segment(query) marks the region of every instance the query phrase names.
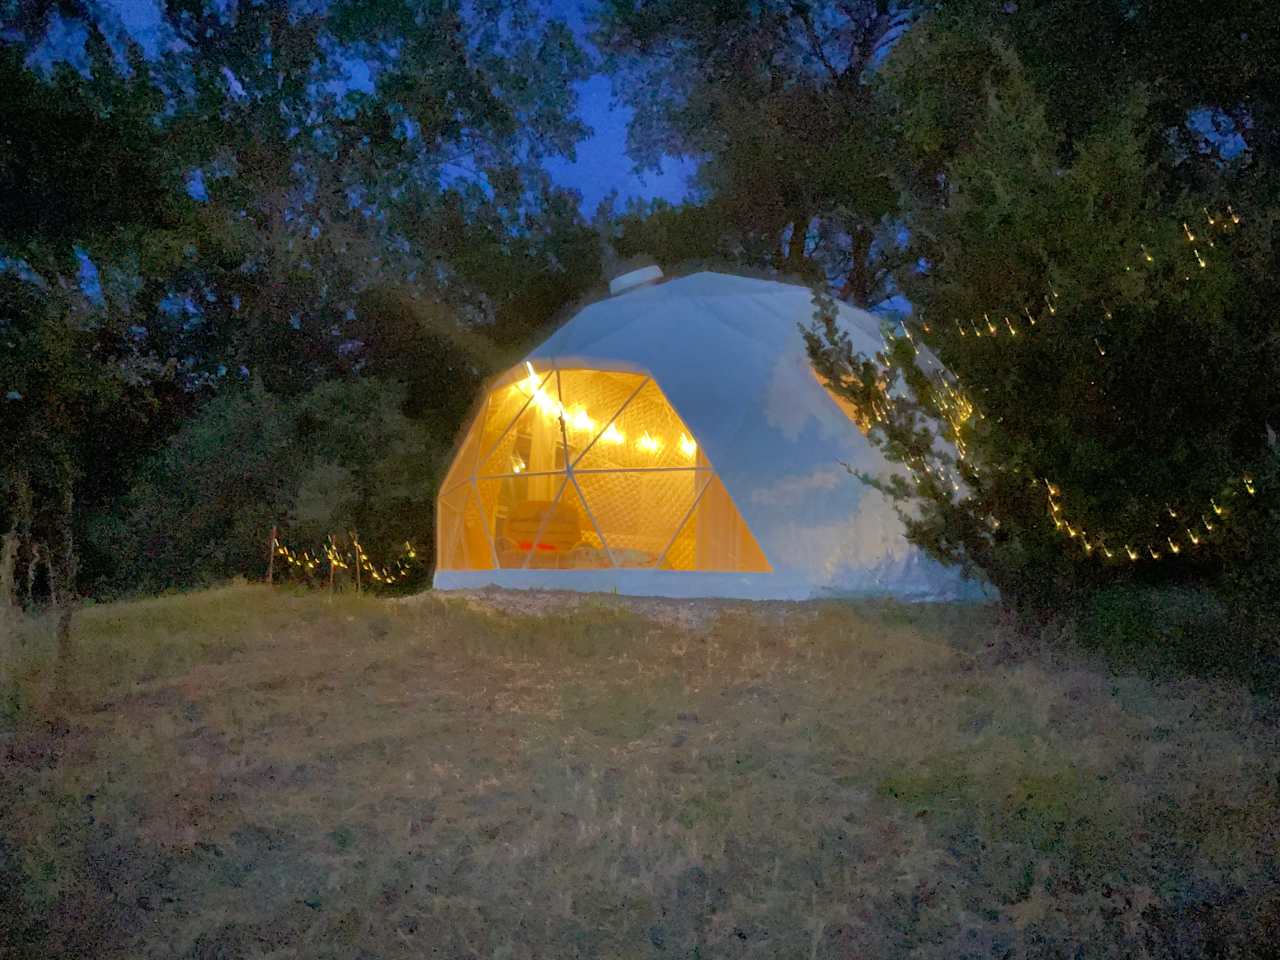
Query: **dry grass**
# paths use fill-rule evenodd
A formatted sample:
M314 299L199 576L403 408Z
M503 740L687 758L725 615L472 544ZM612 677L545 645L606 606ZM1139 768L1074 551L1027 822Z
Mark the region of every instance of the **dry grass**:
M1080 656L1010 647L991 610L946 607L715 604L687 607L642 601L421 598L405 603L337 601L246 586L86 610L77 624L81 663L60 677L52 669L42 628L10 647L0 688L0 957L317 957L1155 957L1270 956L1280 924L1280 755L1270 709L1239 684L1117 676Z

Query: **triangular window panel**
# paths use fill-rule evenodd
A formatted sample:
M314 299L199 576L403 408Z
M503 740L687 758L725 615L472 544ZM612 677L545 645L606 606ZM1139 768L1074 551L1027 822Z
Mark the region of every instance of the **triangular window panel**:
M469 486L461 486L441 495L438 501L436 520L437 544L437 567L446 570L459 570L467 568L460 537L460 526L469 490Z
M526 375L492 391L487 405L479 454L479 465L483 465L489 458L492 452L510 431L514 423L520 418L535 396L541 391L555 391L554 371L539 371L532 375Z
M673 569L689 569L708 572L772 572L772 568L751 531L717 475L713 476L688 523L692 526L692 566L674 567L675 562L690 563L688 552L668 556ZM677 540L684 547L686 534L683 530Z
M474 473L476 463L480 450L486 411L488 406L486 401L479 414L472 422L462 445L440 487L441 493L449 493L459 485L468 481Z
M697 465L697 445L693 436L654 381L650 380L632 397L575 465L575 470L624 470L685 468Z
M493 569L492 551L483 516L479 508L476 494L471 490L464 509L460 531L468 569Z
M478 479L477 488L499 564L501 568L558 567L561 559L582 542L582 525L588 521L572 504L562 504L562 496L568 477L562 473L536 476L518 476Z
M554 373L534 388L525 406L493 447L482 456L476 472L481 477L564 471L565 458L556 375ZM525 385L517 385L511 388L522 392Z
M697 508L706 493L707 485L704 485L693 507L684 519L680 528L669 544L661 562L661 568L667 570L693 571L697 569ZM707 478L709 484L713 477L708 473Z
M571 481L566 485L556 514L567 514L577 517L578 544L559 561L560 569L588 569L609 568L613 566L613 560L598 532L594 520L583 502L575 484Z
M675 471L641 471L574 474L584 499L616 565L622 567L656 567L696 500L709 475L706 471L679 470Z
M454 493L440 500L440 512L441 516L439 565L442 570L470 570L493 569L492 554L483 517L473 490L469 484L456 488Z
M566 436L570 449L570 459L575 460L592 444L623 406L648 379L641 374L574 369L560 371L560 393L564 411Z

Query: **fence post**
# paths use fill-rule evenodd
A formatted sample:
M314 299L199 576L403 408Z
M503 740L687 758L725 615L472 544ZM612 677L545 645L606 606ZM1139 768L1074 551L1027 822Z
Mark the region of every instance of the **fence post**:
M331 603L334 596L334 589L335 567L337 560L337 551L336 544L332 535L329 536L329 548L327 551L327 556L329 560L329 599Z
M266 574L266 584L273 585L274 558L276 554L278 529L276 525L272 525L268 546L268 562Z

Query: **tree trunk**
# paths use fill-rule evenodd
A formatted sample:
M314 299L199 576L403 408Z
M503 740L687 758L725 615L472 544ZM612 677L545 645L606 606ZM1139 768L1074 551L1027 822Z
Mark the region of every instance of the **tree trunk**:
M277 526L273 525L271 529L268 546L268 561L266 575L266 583L269 585L273 584L274 558L276 554L278 543L278 533Z
M26 607L31 610L35 605L35 582L38 572L39 565L43 559L46 563L47 573L51 584L52 580L52 573L49 569L42 544L38 543L30 543L29 547L30 553L26 574Z
M18 604L17 590L15 581L18 551L20 544L20 537L14 528L0 540L0 609L6 614L12 611Z
M792 222L792 230L785 262L785 271L798 276L803 276L807 273L808 260L805 251L810 218L802 214L798 214Z
M69 662L74 654L71 629L78 570L78 559L73 529L74 493L70 479L64 484L62 509L60 519L62 551L52 552L48 562L52 596L57 610L56 635L57 654L60 662Z
M0 646L3 646L3 641L12 634L21 612L18 603L15 582L15 575L20 538L15 528L0 539ZM5 655L0 649L0 659Z
M853 231L851 238L851 251L852 265L840 293L841 299L863 308L869 307L872 293L870 258L872 239L872 232L868 227L860 226Z

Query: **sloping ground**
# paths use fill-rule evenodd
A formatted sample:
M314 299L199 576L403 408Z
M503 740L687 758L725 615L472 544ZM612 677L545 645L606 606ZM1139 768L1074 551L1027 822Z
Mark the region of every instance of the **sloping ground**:
M238 587L89 610L79 620L80 665L59 679L33 634L11 649L0 697L0 957L702 957L1273 957L1280 930L1280 756L1271 705L1228 683L1147 681L1064 654L1014 652L993 612L981 608L670 603L501 595L377 604Z

